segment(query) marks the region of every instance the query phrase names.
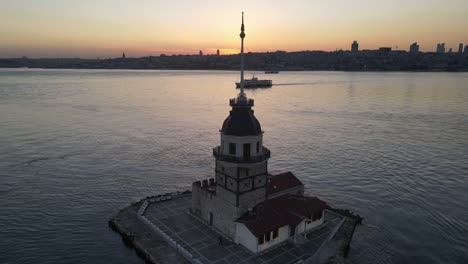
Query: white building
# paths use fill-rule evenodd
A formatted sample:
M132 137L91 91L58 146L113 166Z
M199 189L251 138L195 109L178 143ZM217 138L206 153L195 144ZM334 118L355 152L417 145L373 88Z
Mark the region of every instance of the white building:
M254 100L247 98L244 92L243 83L243 54L244 24L242 18L241 35L241 90L236 98L230 99L229 103L232 109L223 123L220 133L220 145L213 149L213 155L215 159L215 177L208 180L197 181L192 184L192 204L191 213L224 236L254 252L258 253L287 241L296 242L299 236L305 236L311 229L316 228L323 223L323 210L329 207L325 203L317 198L304 196L304 185L290 172L274 175L268 174L268 160L270 156L270 150L263 146L263 132L260 123L254 115Z
M310 231L322 225L324 220L323 215L323 210L329 207L324 202L314 197L308 197L297 195L283 195L278 197L266 200L255 207L236 220L237 226L235 241L241 244L253 252L258 253L289 240L293 243L297 241L298 237L306 235L308 231Z

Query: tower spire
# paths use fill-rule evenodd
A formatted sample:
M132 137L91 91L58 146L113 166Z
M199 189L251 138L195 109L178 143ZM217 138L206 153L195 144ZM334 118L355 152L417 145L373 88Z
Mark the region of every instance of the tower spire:
M241 97L245 98L244 87L244 42L245 34L244 29L245 31L244 22L244 12L242 12L242 20L240 37L241 39L241 74L240 79L241 77L240 84L240 92L238 96L239 100Z

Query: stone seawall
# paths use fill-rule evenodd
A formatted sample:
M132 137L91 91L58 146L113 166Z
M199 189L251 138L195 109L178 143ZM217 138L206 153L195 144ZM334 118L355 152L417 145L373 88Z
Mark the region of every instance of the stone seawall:
M336 255L330 258L327 264L355 264L355 263L346 258L349 252L352 239L356 226L361 224L364 219L363 217L348 210L340 209L331 209L336 213L342 215L346 217L345 221L336 234L334 240L337 246Z
M157 234L146 225L142 223L138 216L137 212L143 203L141 200L140 202L134 203L118 211L109 222L109 227L113 230L120 234L125 245L134 249L137 255L143 259L146 263L157 264L189 263L185 258L180 255Z

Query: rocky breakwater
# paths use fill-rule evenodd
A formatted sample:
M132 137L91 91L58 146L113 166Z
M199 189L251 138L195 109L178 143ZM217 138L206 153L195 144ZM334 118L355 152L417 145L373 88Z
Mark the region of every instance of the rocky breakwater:
M354 232L357 226L361 224L364 218L358 214L346 209L330 209L334 212L345 217L345 220L342 225L337 232L334 238L335 242L338 247L336 251L336 255L330 258L327 264L339 264L343 263L349 264L353 263L347 258L351 243Z

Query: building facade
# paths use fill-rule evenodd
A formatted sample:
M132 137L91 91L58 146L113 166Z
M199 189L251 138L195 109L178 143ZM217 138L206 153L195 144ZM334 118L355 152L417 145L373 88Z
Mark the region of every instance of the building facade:
M409 52L413 54L419 53L419 44L418 46L417 42L416 42L411 45L410 46Z
M445 53L445 43L438 43L437 46L436 52L439 53Z
M357 52L359 49L359 45L357 41L355 39L351 45L351 51L353 52Z

